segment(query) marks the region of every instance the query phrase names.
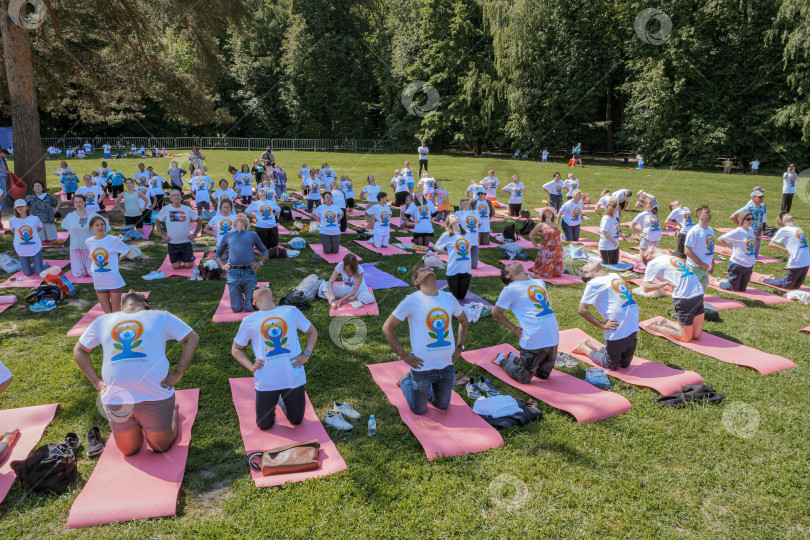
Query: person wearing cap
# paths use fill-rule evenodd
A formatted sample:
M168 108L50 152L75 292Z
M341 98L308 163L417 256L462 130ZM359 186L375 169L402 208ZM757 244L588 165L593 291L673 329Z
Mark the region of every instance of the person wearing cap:
M479 240L479 246L486 246L490 244L491 233L490 218L494 213L494 209L491 201L486 198L487 192L486 188L482 187L477 189L477 196L476 200L472 202L471 208L475 212L479 222L479 230L478 234Z
M762 234L766 224L767 216L767 210L764 202L765 190L759 186L756 186L750 195L751 199L747 204L735 212L730 217L731 221L738 227L741 226L740 217L743 213L750 212L753 218L753 230L756 238L754 251L755 257L759 256Z
M9 221L9 227L14 235L13 244L15 251L19 257L23 275L29 276L35 273L39 274L45 268L43 260L42 245L39 233L44 228L41 220L36 216L31 215L27 202L19 198L14 204L14 216Z
M8 151L4 148L0 148L0 189L4 193L8 193L8 176L11 172L8 167L7 160L8 155ZM0 209L7 207L5 199L0 202Z
M257 284L256 272L266 260L269 253L256 232L248 230L249 224L248 217L244 214L239 214L233 220L234 231L225 235L220 242L216 252L216 261L222 269L227 272L227 283L231 308L234 313L255 311L252 304L252 296ZM261 260L255 262L254 249L260 253ZM223 255L227 252L228 263L224 262Z
M261 155L259 159L262 161L265 167L270 167L274 166L275 162L275 158L273 153L270 147L267 147L265 151Z

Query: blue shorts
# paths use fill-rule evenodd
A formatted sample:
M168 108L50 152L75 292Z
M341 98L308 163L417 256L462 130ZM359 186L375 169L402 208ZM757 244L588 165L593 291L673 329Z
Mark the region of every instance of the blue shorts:
M407 186L409 189L413 189L414 187L414 182L407 182Z

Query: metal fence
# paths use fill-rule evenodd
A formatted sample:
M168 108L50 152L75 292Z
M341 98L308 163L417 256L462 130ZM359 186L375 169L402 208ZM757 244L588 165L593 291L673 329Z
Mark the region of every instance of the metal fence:
M52 146L61 149L80 147L89 142L97 150L107 143L115 149L120 145L127 152L133 144L138 148L143 148L189 149L193 146L204 149L262 150L268 147L274 150L309 151L337 151L362 152L395 151L395 141L384 139L304 139L282 138L246 138L222 137L123 137L98 137L86 138L76 137L42 138L43 149Z

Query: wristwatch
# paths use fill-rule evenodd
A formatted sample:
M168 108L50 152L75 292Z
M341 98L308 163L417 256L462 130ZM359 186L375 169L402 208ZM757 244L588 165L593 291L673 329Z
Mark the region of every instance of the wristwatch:
M462 351L466 351L465 346L464 344L457 344L456 346L457 350L459 348L461 348Z
M312 351L308 350L304 350L302 354L307 356L311 356L312 352Z

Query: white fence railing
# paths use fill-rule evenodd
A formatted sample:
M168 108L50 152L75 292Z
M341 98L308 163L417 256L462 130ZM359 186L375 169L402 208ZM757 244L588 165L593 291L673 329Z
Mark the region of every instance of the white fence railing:
M43 149L52 146L62 149L79 147L89 142L96 150L109 143L114 149L120 146L127 150L134 144L138 148L143 147L147 149L153 147L171 149L189 149L193 146L204 149L262 150L269 147L273 150L310 151L339 151L360 152L395 151L394 141L385 139L304 139L282 138L245 138L223 137L96 137L90 138L72 137L42 138Z

